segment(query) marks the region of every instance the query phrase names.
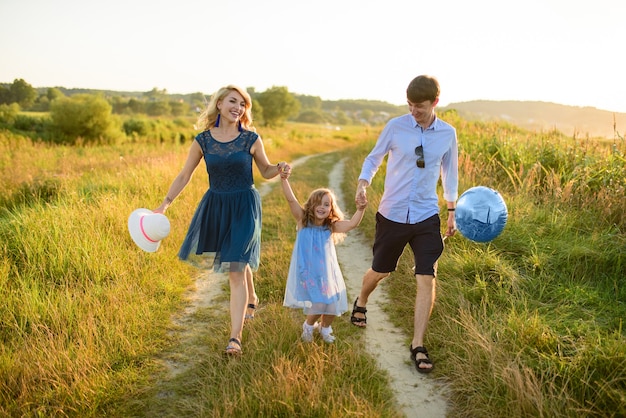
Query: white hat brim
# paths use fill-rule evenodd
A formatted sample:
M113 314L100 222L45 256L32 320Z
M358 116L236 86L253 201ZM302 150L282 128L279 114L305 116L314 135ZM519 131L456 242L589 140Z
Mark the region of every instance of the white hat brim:
M147 252L156 252L160 245L161 241L151 241L146 238L144 234L141 230L140 221L142 216L154 213L150 210L145 208L141 208L133 211L128 219L128 227L131 237L136 244L143 250Z

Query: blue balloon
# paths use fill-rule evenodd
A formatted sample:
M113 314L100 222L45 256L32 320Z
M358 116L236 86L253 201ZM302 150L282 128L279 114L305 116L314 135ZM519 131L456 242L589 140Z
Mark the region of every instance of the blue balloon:
M488 242L496 238L503 230L507 222L508 214L506 205L501 195L496 191L490 188L483 186L476 186L465 191L458 199L455 214L455 218L458 230L464 236L472 241L481 242Z

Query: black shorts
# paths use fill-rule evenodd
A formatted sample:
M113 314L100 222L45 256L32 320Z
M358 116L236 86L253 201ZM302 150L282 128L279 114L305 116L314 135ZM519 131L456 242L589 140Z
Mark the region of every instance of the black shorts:
M386 218L377 212L375 238L373 248L373 254L372 269L379 273L389 273L396 270L399 259L403 252L406 244L409 244L413 252L415 261L415 274L436 275L436 264L443 251L444 247L440 229L440 218L438 214L432 216L421 222L414 224L397 223Z

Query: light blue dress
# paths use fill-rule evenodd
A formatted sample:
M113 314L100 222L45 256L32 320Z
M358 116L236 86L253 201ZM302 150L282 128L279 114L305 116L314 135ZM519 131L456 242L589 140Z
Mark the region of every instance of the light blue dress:
M284 306L292 308L301 308L306 315L315 314L340 315L348 310L346 287L339 265L331 230L325 226L307 226L298 231L293 251L288 275L284 300Z

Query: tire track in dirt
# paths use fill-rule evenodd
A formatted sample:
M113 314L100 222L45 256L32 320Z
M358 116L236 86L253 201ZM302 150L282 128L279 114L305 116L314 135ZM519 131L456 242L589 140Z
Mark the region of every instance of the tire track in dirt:
M387 313L383 311L382 306L386 301L386 292L383 285L378 287L370 296L368 302L368 325L364 330L366 351L376 358L380 367L388 372L398 404L408 418L419 417L437 418L446 416L447 404L444 385L439 383L430 376L422 375L416 371L410 359L409 338L392 324ZM337 246L337 253L350 298L349 302L350 308L360 289L363 274L371 266L372 256L371 245L367 244L363 234L357 229L347 233L345 240ZM335 192L340 208L346 208L346 202L341 191L344 167L344 159L337 163L329 174L329 187ZM369 216L377 209L368 207Z

